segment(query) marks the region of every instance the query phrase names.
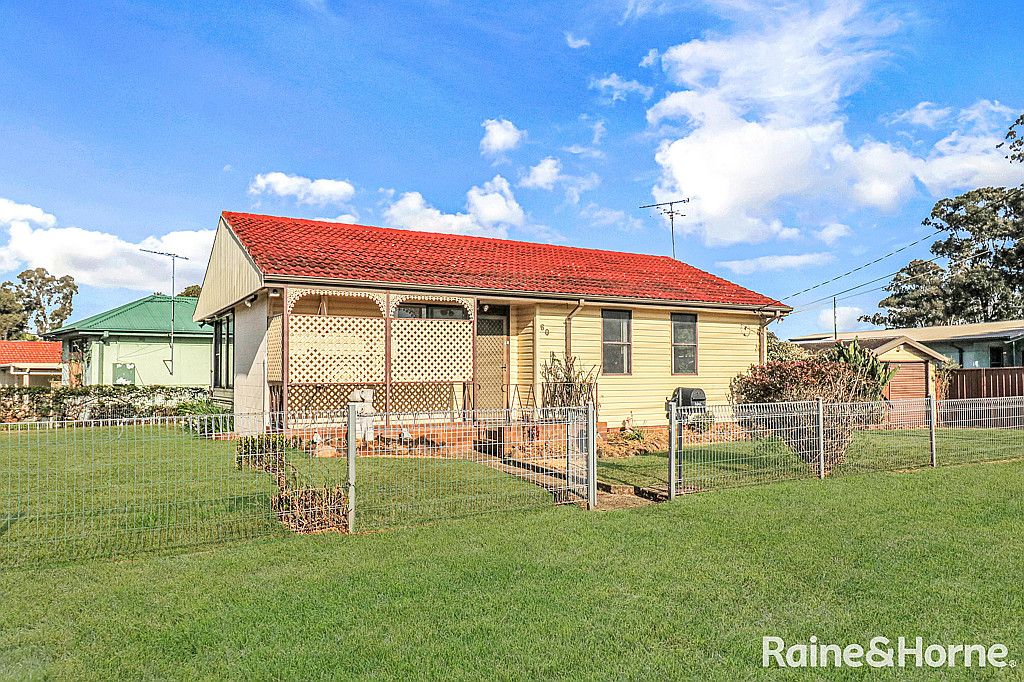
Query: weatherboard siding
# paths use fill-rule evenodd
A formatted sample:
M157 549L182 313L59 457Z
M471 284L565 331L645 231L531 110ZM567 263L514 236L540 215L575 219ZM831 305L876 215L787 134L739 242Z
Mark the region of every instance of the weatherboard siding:
M262 277L229 229L220 221L216 232L208 266L194 317L198 321L216 313L247 297L262 288Z
M635 425L657 425L665 422L664 403L678 385L702 387L710 401L727 401L729 384L733 378L759 361L759 341L760 319L757 315L697 311L698 347L698 371L696 375L672 375L671 368L671 310L639 307L604 306L610 309L626 309L632 311L632 374L620 376L602 374L598 377L600 420L614 426L631 417ZM587 305L575 316L572 323L572 353L580 359L584 369L602 366L602 306ZM575 305L544 304L538 307L535 370L539 377L542 364L551 354L562 355L565 347L565 318Z

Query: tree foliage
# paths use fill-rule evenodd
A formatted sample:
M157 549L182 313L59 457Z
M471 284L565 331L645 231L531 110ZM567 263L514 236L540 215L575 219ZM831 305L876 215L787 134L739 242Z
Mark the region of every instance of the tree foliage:
M0 286L0 340L17 340L26 332L28 321L28 316L20 297L9 282Z
M955 324L1007 320L1024 316L1024 192L1014 188L986 187L938 201L924 225L946 234L931 246L932 253L949 263L944 267L932 262L915 260L902 269L885 289L889 295L878 304L887 312L860 318L865 321L888 327L917 327L938 324Z
M12 286L23 306L28 319L34 326L37 333L42 334L59 327L70 315L73 309L73 298L78 292L78 288L71 274L58 277L50 274L44 267L25 270L17 276L19 283Z
M1024 113L1022 113L1010 128L1006 136L1006 141L999 146L1005 146L1007 150L1007 158L1012 161L1024 163Z
M186 297L199 298L201 291L201 285L197 284L193 284L184 288L177 296L182 297Z
M767 331L767 358L768 362L783 362L807 359L810 354L807 350L796 344L782 340L772 331Z

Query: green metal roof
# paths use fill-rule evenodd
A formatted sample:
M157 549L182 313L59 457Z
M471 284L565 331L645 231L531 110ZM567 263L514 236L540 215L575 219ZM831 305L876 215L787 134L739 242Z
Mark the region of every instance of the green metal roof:
M172 300L174 307L174 334L212 336L212 327L202 327L192 319L199 299L190 297L173 297L165 295L152 295L75 322L69 323L48 333L46 337L59 337L69 335L73 333L92 334L107 332L120 335L143 334L169 334Z

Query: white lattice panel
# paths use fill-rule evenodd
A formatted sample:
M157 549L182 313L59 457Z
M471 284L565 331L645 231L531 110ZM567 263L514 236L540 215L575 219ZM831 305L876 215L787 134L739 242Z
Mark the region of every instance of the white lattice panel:
M472 356L473 324L471 320L445 320L397 319L391 321L391 348L392 382L462 382L471 380L473 368Z
M299 315L291 315L289 319L290 332L289 345L289 383L316 383L381 382L385 380L385 320L380 318L369 318Z
M380 292L371 292L347 289L333 288L288 287L286 306L290 313L294 307L296 302L301 298L308 295L325 296L346 296L366 298L375 301L383 316L387 310L387 294Z
M279 315L271 318L268 325L267 340L267 380L273 382L278 382L282 381L282 359L283 355L282 350L282 317Z
M421 303L455 304L462 306L466 311L469 318L475 317L475 308L474 299L463 297L457 297L438 295L410 295L393 295L391 299L391 306L389 312L390 317L395 317L398 306L408 302Z

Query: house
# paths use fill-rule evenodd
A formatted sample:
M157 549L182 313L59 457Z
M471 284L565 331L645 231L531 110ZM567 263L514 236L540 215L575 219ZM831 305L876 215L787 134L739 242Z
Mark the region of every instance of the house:
M884 398L891 400L923 398L937 395L935 369L948 361L945 356L923 344L906 336L899 335L864 338L857 338L858 344L873 353L879 360L897 370L884 390ZM828 340L808 341L793 341L809 351L823 351L832 347L838 342L830 336ZM852 340L841 339L841 343L848 343Z
M631 416L638 423L664 423L664 402L677 385L701 386L710 400L725 400L731 378L764 358L766 324L790 310L777 301L667 257L240 213L224 212L220 219L194 320L214 326L216 344L213 386L215 399L233 404L235 413L342 409L354 388L373 390L373 404L378 410L411 411L536 406L544 403L545 367L550 356L575 356L583 367L597 373L595 395L600 421L617 426Z
M76 385L128 384L184 386L209 386L212 362L213 328L199 325L193 319L198 299L154 294L76 322L69 323L45 335L47 339L61 341L63 360L69 364L69 383ZM171 327L172 305L174 314L173 353Z
M61 343L42 341L0 341L0 386L22 386L47 387L54 383L60 383L62 374L61 351Z
M848 332L839 333L838 338L842 340L905 337L912 339L945 356L952 362L965 369L1013 367L1024 365L1024 320L1005 321L970 324ZM796 344L831 339L833 334L814 334L790 339Z

